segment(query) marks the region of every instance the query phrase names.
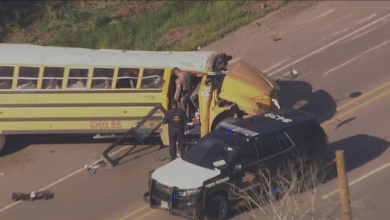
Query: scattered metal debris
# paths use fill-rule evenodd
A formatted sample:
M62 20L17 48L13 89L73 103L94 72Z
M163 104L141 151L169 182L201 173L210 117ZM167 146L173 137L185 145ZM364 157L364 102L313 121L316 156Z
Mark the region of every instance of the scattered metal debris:
M54 198L54 193L50 191L33 191L29 193L20 193L20 192L12 194L12 200L15 201L23 200L24 201L31 200L31 201L43 199L47 200L50 199Z
M167 156L163 157L157 157L153 160L156 161L157 161L161 162L166 160L170 160L172 158L170 156Z
M273 41L276 42L281 40L281 38L276 37L278 38L273 38Z
M89 164L85 166L86 169L88 173L93 174L95 174L97 172L97 168L99 168L99 165Z
M104 162L104 161L100 161L96 164L89 164L85 165L85 167L88 173L93 174L95 174L96 173L98 168L101 167L108 167L107 163Z

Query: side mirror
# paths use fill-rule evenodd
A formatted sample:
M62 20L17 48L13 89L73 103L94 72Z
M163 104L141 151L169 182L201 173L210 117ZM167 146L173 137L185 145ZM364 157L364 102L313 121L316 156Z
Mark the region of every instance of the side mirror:
M242 165L240 164L238 164L234 166L234 172L241 171L242 169Z
M293 78L299 77L297 76L299 75L298 71L293 68L290 70L290 73Z
M293 68L291 68L290 71L291 78L290 76L286 76L282 75L277 78L276 80L275 78L275 82L279 84L280 79L283 78L289 78L290 80L290 81L296 78L296 76L297 78L299 74L297 70Z

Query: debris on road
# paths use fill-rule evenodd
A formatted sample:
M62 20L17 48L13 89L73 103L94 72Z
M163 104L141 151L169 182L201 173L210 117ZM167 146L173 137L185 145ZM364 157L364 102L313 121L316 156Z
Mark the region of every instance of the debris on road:
M95 174L97 172L97 168L99 168L99 165L89 164L85 166L86 169L88 173L93 174Z
M203 48L199 46L197 49L200 50Z
M46 200L54 198L54 193L50 191L33 191L30 193L13 193L12 196L12 200L15 201L24 200L22 201L32 200L32 201L36 200L45 199Z
M261 23L257 22L255 24L256 28L257 27L261 26Z
M93 174L95 174L96 173L98 168L101 167L108 167L108 166L104 161L100 161L96 164L89 164L85 165L85 167L88 173Z
M281 38L273 38L273 41L276 42L281 40Z
M159 161L160 162L171 159L171 157L170 156L166 156L164 157L157 157L153 160L155 161Z

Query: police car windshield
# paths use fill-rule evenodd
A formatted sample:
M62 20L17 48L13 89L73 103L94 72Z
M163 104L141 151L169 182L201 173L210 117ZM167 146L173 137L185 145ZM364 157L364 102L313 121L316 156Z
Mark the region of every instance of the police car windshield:
M202 138L186 153L183 159L188 162L197 165L213 169L215 167L222 166L228 163L231 159L235 153L236 147L227 145L223 143L219 140L208 138Z

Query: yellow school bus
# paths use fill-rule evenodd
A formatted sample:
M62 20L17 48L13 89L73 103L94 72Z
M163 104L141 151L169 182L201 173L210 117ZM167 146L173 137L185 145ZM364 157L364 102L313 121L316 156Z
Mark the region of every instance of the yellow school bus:
M216 128L221 121L253 115L277 109L280 86L262 72L247 63L240 61L227 65L232 57L222 52L207 51L177 52L130 51L120 50L96 50L80 48L49 47L25 44L0 44L0 149L3 148L7 135L38 134L122 134L133 126L158 104L162 105L165 109L169 109L169 100L173 97L175 88L174 83L176 76L170 73L175 66L192 74L191 116L198 125L201 137ZM163 126L155 131L160 134L163 144L169 145L167 126ZM146 126L154 126L162 121L163 112L156 112Z

